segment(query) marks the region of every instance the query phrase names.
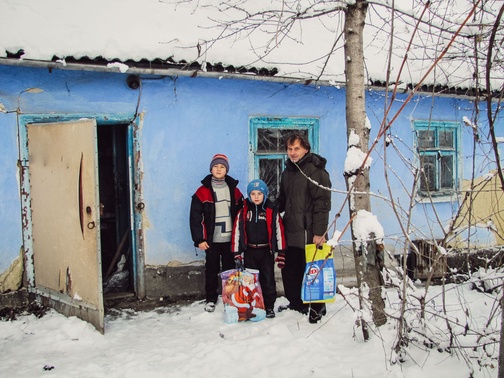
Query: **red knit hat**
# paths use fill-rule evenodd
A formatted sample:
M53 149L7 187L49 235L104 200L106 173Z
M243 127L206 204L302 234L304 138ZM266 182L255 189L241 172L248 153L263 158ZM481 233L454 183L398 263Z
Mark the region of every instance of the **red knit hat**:
M226 173L230 172L229 171L229 162L227 156L223 154L216 154L212 159L210 165L210 172L211 172L214 165L219 164L223 164L226 168Z

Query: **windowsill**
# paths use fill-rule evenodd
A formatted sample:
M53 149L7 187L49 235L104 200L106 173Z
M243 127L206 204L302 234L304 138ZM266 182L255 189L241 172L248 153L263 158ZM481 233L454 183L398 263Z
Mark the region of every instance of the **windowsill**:
M459 201L461 197L459 194L453 193L451 194L443 194L427 196L423 196L417 195L416 198L416 202L419 203L433 203L452 202Z

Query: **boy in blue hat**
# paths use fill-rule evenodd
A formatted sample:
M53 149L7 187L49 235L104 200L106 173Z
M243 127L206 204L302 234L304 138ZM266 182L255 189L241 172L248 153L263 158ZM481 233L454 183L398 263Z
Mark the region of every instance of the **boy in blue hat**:
M256 179L248 183L247 190L248 197L244 202L243 208L238 213L235 220L232 233L231 248L234 255L237 268L245 267L259 270L259 280L263 294L267 318L275 318L274 305L277 296L274 269L274 264L276 260L280 269L284 266L285 237L282 220L271 201L267 198L268 194L268 188L264 181ZM275 253L279 253L277 259L275 260Z

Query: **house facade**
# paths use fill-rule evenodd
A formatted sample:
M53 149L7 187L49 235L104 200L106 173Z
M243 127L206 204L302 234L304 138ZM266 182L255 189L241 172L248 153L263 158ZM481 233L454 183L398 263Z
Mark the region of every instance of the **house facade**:
M0 246L0 275L10 276L22 258L23 285L37 295L50 298L59 306L75 308L68 313L85 314L99 328L103 317L103 295L116 290L129 291L139 298L197 296L203 292L203 254L194 247L189 230L189 209L191 197L208 171L213 154L222 153L229 157L231 176L239 180L239 187L244 194L248 181L257 177L266 180L274 199L285 158L283 138L294 130L307 133L313 150L326 158L333 189L331 220L335 219L334 229L343 230L349 218L348 206L341 207L345 199L346 185L343 171L347 152L347 133L345 119L345 87L327 84L308 84L266 75L215 73L185 70L120 69L116 67L84 65L31 64L14 59L0 59L0 181L2 242ZM387 133L389 140L380 141L372 154L371 176L372 208L387 235L385 243L394 254L408 248L398 220L411 215L411 239L439 239L454 217L464 197L463 190L477 164L482 180L492 170L483 164L490 148L481 145L474 153L474 131L463 122L473 114L473 99L460 96L434 96L420 93L407 102L409 93L402 93L394 100L390 114L400 113ZM386 94L383 88L371 88L365 93L372 141L383 120ZM485 226L491 213L480 208L479 227L459 228L460 241L468 231L476 246L494 246L501 240ZM414 167L421 167L428 178L414 183ZM391 205L389 187L393 190L393 200L406 210L398 215ZM347 231L341 244L349 244L351 237ZM4 286L3 291L17 289Z

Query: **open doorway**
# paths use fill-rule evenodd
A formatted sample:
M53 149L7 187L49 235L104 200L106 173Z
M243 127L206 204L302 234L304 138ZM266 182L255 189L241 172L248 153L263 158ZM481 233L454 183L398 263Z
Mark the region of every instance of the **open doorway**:
M128 158L128 124L106 124L97 126L98 139L99 191L100 205L100 224L102 275L104 299L126 296L132 296L134 292L134 285L133 252L132 243L130 198L131 194Z

